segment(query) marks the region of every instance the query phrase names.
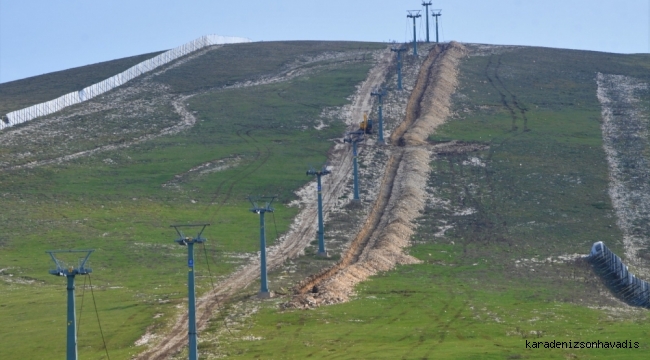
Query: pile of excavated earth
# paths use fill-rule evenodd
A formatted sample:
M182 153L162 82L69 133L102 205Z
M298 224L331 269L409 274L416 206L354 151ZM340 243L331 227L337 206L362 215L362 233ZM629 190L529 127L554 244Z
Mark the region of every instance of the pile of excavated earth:
M351 148L338 142L329 153L328 164L332 170L323 189L323 208L326 218L350 211L361 213L366 219L350 229L355 233L344 247L339 262L304 280L294 288L294 297L283 307L304 308L346 301L351 295L356 284L377 272L391 269L397 264L415 263L416 259L403 253L414 230L414 220L424 208L426 184L432 147L425 140L435 128L443 123L448 114L452 95L456 86L457 64L466 52L462 45L454 42L450 44L431 46L428 54L406 60L403 69L405 91L390 91L385 100L386 115L385 132L388 144L379 144L370 138L361 148L359 158L361 165L360 177L367 176L374 179L363 194L363 200L356 206L347 206L351 200L350 187L352 173ZM280 267L288 260L300 256L316 234L317 209L308 189L315 185L311 183L296 193L302 198L297 202L301 208L288 233L284 234L278 243L268 250L267 261L269 270ZM339 110L350 130L355 130L364 113L377 112L371 93L381 87L395 82L395 76L388 77L390 67L395 65L395 57L388 48L374 53L376 62L365 81L359 86L351 104ZM253 259L196 301L198 329L205 328L210 318L216 314L218 305L257 279L259 275L259 260ZM149 349L139 355L138 359L163 359L179 351L186 344L187 314L181 314L166 335L152 335ZM372 162L372 167L362 166Z
M457 88L458 64L468 53L467 47L455 42L445 44L423 45L420 56L405 56L402 69L404 90L396 90L397 75L391 69L396 66L395 54L389 50L328 53L289 64L279 72L251 81L230 85L226 88L248 87L287 81L315 70L314 64L327 59L346 61L361 55L374 56L375 64L347 106L324 109L314 128L320 129L334 121L344 120L348 131L355 131L366 112L376 119L378 105L372 93L381 87L390 89L383 102L385 145L372 138L365 139L358 157L360 165L359 175L364 184L359 203L352 200L352 150L348 144L337 140L328 154L328 166L332 172L323 182L323 211L326 220L338 219L357 219L344 229L333 231L340 240L335 246L341 260L304 279L293 287L291 295L281 306L292 309L305 309L348 301L353 296L355 286L375 274L392 269L399 264L413 264L419 261L404 252L417 225L415 221L432 198L427 186L431 162L435 154L484 150L486 145L451 142L433 145L426 139L450 117L452 96ZM86 106L64 111L41 122L27 125L17 131L0 134L0 141L18 148L23 144L53 144L34 148L49 149L49 155L18 151L0 161L0 169L30 168L55 163L60 163L118 148L128 147L156 137L179 132L193 126L197 120L185 106L187 99L200 93L178 95L152 80L169 69L214 50L219 46L202 50L161 70L136 80L129 86L89 101ZM645 242L631 230L650 216L648 184L643 181L649 167L638 149L647 148L647 137L639 137L632 141L617 141L633 132L643 132L648 126L648 119L640 115L638 91L648 86L625 76L597 74L598 97L602 107L604 144L612 176L610 194L624 233L627 259L639 269L648 268L638 254ZM297 191L298 200L293 203L301 208L289 230L267 251L267 266L270 271L284 266L305 253L317 232L317 206L313 198L314 180ZM200 332L219 312L219 306L259 279L259 258L253 257L197 300L197 326ZM120 134L117 129L103 129L102 137L123 139L119 144L85 148L87 129L65 127L69 118L95 115L106 112L117 121L129 121L133 118L157 118L156 122L142 122L134 133ZM187 312L183 310L161 334L146 333L135 345L147 347L136 359L169 359L187 344ZM185 179L201 173L238 165L240 159L235 157L226 161L201 164L162 186L176 187ZM244 309L241 302L233 304L232 309L243 314L237 321L226 314L224 324L234 323L256 311ZM488 54L494 49L487 46L474 46L474 55ZM172 110L173 115L156 113L162 103ZM55 133L49 130L54 122L64 129ZM634 166L621 166L623 159L633 159ZM151 101L144 101L145 92Z
M332 267L306 279L295 288L296 295L284 306L303 308L346 301L352 293L355 285L380 271L390 270L397 264L412 264L418 260L403 253L403 248L409 245L409 240L414 230L414 221L424 208L426 196L425 187L429 172L430 150L426 140L436 127L443 123L449 112L451 97L457 84L457 64L466 52L462 45L453 42L447 45L434 47L429 53L421 67L417 81L409 98L404 121L392 131L387 147L390 154L375 202L364 224L339 262Z
M295 258L302 254L316 234L317 228L317 209L310 192L304 190L314 184L310 184L297 192L300 198L297 202L302 207L292 224L289 231L280 238L277 244L267 249L267 268L271 270L280 267L289 259ZM259 278L259 259L255 258L221 281L213 290L206 293L197 300L197 328L200 330L206 327L209 321L218 310L218 306L232 296ZM358 126L358 119L362 119L364 112L370 112L372 103L371 92L383 83L392 60L390 50L386 50L374 52L376 64L370 71L365 81L359 86L351 104L339 110L350 127ZM328 176L327 183L323 190L323 198L327 200L323 205L323 211L327 213L337 205L336 200L345 192L351 172L351 150L341 144L336 144L329 154L328 163L335 170ZM137 359L164 359L177 352L187 343L187 312L177 317L167 334L150 335L149 349L139 355ZM283 79L287 80L301 74L299 67L286 72ZM334 54L340 57L350 56L348 53Z

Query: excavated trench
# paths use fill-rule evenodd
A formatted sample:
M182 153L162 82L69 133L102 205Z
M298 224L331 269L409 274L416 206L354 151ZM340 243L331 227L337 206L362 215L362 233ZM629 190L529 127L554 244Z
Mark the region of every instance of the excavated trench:
M409 245L410 236L414 230L413 221L424 208L425 186L429 171L430 153L426 139L448 116L451 96L456 87L457 63L466 54L463 45L454 42L432 48L419 73L418 79L409 99L405 119L390 135L391 155L385 170L378 196L366 221L338 263L306 279L294 288L294 298L284 306L290 308L305 308L347 301L355 285L377 272L389 270L397 264L415 263L419 260L403 253L402 249Z
M422 126L432 129L444 121L448 114L450 99L456 85L456 65L465 52L463 45L453 43L436 46L429 53L420 70L417 81L407 104L407 116L400 126L393 131L390 137L389 157L377 197L363 226L337 264L303 281L294 289L296 296L284 306L303 308L345 301L351 293L355 284L380 271L389 270L397 264L413 263L418 260L403 254L402 249L409 245L409 239L413 231L413 221L424 208L425 187L429 169L429 146L426 142L427 134L421 131ZM259 264L254 262L239 270L221 283L217 290L211 291L197 300L197 323L199 330L204 328L219 304L259 277ZM301 253L315 234L315 208L310 206L302 210L296 220L296 224L275 249L269 249L269 268L273 268ZM186 344L187 314L183 313L173 324L171 330L151 347L138 355L137 359L166 359ZM348 117L353 123L371 108L370 93L383 82L390 62L386 56L382 57L359 90ZM328 198L337 199L343 192L350 169L349 152L335 147L330 160L340 175L329 188ZM326 210L333 204L325 204ZM438 115L430 113L437 110Z
M294 258L301 254L313 238L316 232L316 224L313 220L317 215L316 205L311 203L302 209L294 221L289 232L283 236L277 244L267 250L267 268L271 270L283 264L286 260ZM259 261L253 261L237 270L211 290L196 300L197 316L197 327L199 331L203 330L219 306L233 295L259 278ZM187 345L187 312L183 312L174 321L170 328L160 335L150 335L157 340L147 349L137 355L136 359L157 360L167 359ZM362 118L364 112L369 112L371 104L371 92L382 83L391 61L390 56L390 51L386 50L378 54L378 61L358 90L349 110L347 121L350 124L356 123L356 119ZM323 190L323 197L329 199L337 199L343 192L346 186L346 179L351 170L351 152L342 147L335 146L328 156L330 165L337 170L330 175L328 180L330 185ZM332 206L334 202L326 202L323 210L328 211Z

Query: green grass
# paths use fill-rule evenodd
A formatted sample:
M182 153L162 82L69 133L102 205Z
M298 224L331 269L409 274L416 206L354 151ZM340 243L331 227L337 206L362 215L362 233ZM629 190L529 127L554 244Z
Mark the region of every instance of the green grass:
M279 313L274 309L266 308L255 316L255 326L236 334L235 338L225 337L220 344L226 355L236 358L293 359L315 358L338 359L563 359L574 355L578 358L645 358L649 346L647 316L621 321L613 321L607 314L580 306L554 300L555 294L548 289L539 288L536 280L511 279L498 284L478 280L486 273L498 273L500 269L496 266L482 263L475 266L463 264L462 252L454 246L431 244L416 246L411 253L424 260L423 264L400 267L393 271L375 277L359 286L357 298L349 303L323 307L310 311L288 311ZM554 341L639 341L639 349L526 349L526 341ZM255 341L243 340L244 337L262 339Z
M630 56L555 49L525 48L497 55L467 58L460 64L460 86L453 98L453 111L456 115L429 137L432 142L460 141L490 146L484 152L441 154L432 161L429 187L439 202L428 204L412 239L416 243L409 251L424 263L401 267L375 277L357 287L358 297L349 303L318 308L312 311L279 311L270 303L251 321L256 325L242 335L220 337L222 343L206 350L239 358L416 359L539 359L646 358L649 320L644 310L616 315L597 306L617 306L585 261L547 262L567 254L587 254L594 241L602 241L621 255L622 238L608 194L608 173L600 126L600 106L596 97L596 72L623 74L649 82L647 55ZM639 349L526 349L526 341L639 341ZM468 166L472 157L478 158L484 166ZM443 238L432 236L450 225ZM244 341L244 335L261 340Z
M538 48L527 48L489 57L472 57L461 63L460 95L454 97L454 112L462 115L443 125L430 141L458 140L489 145L487 152L439 156L431 165L430 187L449 207L427 206L410 252L424 263L401 267L360 284L356 301L309 311L279 312L270 301L250 321L254 326L233 337L222 337L219 343L201 342L201 351L222 353L241 358L331 358L369 359L424 358L643 358L649 347L646 312L616 316L589 306L612 305L584 262L540 264L533 269L517 266L517 260L587 252L591 243L603 239L612 250L621 251L620 235L607 193L607 168L600 138L600 107L596 99L595 71L629 75L648 82L648 57ZM310 66L314 72L289 82L220 91L223 86L282 71L287 65L321 52L382 48L382 44L307 42L226 45L165 73L157 80L182 93L215 89L187 101L199 122L188 131L119 150L51 166L0 173L0 277L1 358L63 357L65 336L65 280L46 274L51 265L45 250L61 248L96 248L90 264L98 309L111 358L127 358L140 350L132 345L149 326L160 331L186 297L185 249L175 245L170 223L208 221L206 254L197 248L197 281L199 293L210 288L205 254L213 275L226 275L239 265L229 254L257 251L257 218L248 211L247 194L279 194L275 217L278 233L285 231L298 209L285 207L295 189L311 179L303 175L309 164L318 165L344 126L337 122L319 132L312 128L324 107L342 106L369 69L369 59L342 63L325 60ZM104 352L88 290L81 310L82 276L77 279L77 304L81 317L79 346L80 358L102 358ZM581 349L526 349L526 340L639 341L640 350ZM202 175L182 175L205 162L238 158L237 167ZM201 338L208 339L223 328L216 320ZM442 239L431 236L441 230L442 221L453 226ZM476 155L486 167L462 165ZM271 245L275 237L275 226L266 233ZM500 91L516 115L503 106ZM472 208L474 213L460 216L456 211ZM63 90L49 84L46 94ZM243 340L246 335L260 337L259 341ZM161 186L177 178L177 186ZM0 155L18 148L0 148ZM111 139L95 139L98 145Z
M299 77L289 82L246 88L208 92L191 98L188 107L198 118L197 124L191 130L122 149L44 167L1 172L0 257L2 296L0 300L0 333L9 335L0 347L0 358L41 358L47 349L47 357L62 357L65 350L65 280L46 273L52 264L45 251L50 249L95 248L90 263L98 309L111 358L127 358L140 351L132 345L151 324L159 331L176 311L176 305L185 302L186 288L185 248L176 245L170 224L205 221L213 224L203 233L208 239L205 255L201 247L196 251L197 291L202 293L211 287L205 256L209 257L211 276L221 276L231 272L243 262L232 257L232 253L254 253L258 248L258 218L249 211L248 195L277 194L276 213L266 219L274 225L267 227L268 244L272 246L278 233L285 232L298 210L284 205L296 197L292 192L311 179L303 174L309 165L324 162L332 139L340 136L345 126L335 119L329 126L319 131L313 128L324 108L345 105L358 83L364 79L371 64L367 61L323 65L305 77ZM77 277L77 308L82 315L79 349L81 358L101 358L104 352L88 290L81 310L81 285L84 277ZM207 174L186 176L173 187L161 186L202 163L234 157L241 159L236 166ZM237 58L222 63L244 80L257 75L253 69L238 67ZM275 65L291 61L301 51L292 51ZM29 284L12 283L13 279L36 281ZM318 51L327 51L327 43L321 43ZM332 45L332 51L341 49L340 45ZM27 337L39 342L36 347ZM221 78L211 79L217 85Z
M283 70L290 64L305 64L311 57L330 53L360 50L365 51L383 49L385 44L377 43L317 41L276 41L235 44L227 45L188 62L188 66L175 68L158 77L157 81L171 86L172 90L178 92L190 92L210 88L226 86ZM358 60L371 60L369 55L359 54ZM317 65L334 62L330 60L321 60Z

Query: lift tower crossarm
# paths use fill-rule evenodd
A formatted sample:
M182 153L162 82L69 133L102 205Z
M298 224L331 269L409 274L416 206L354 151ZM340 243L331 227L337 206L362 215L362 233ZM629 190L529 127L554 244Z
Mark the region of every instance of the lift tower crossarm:
M425 16L426 20L426 42L428 43L430 42L429 37L429 23L428 16ZM421 6L425 6L425 15L429 13L428 8L428 7L432 5L432 1L427 2L423 1Z
M206 227L211 224L203 223L205 224L183 224L171 225L176 231L179 237L175 240L179 245L188 246L188 339L189 347L188 356L189 360L197 360L198 358L196 315L195 285L194 262L194 253L193 248L194 244L205 243L206 239L201 236ZM195 237L185 236L181 230L182 227L201 227L201 229Z
M421 17L420 10L407 10L408 13L407 18L412 18L413 20L413 55L416 56L418 55L417 52L416 27L416 18L417 18Z
M170 227L173 227L176 231L180 238L175 240L175 242L177 242L182 245L186 245L186 240L190 239L184 235L183 234L180 230L179 228L182 227L202 227L202 228L197 235L196 238L192 238L191 240L195 242L205 242L206 239L201 237L202 234L206 227L210 225L210 224L205 223L207 224L182 224L170 225Z
M56 265L56 269L50 270L49 273L53 275L61 276L78 275L84 275L92 272L92 269L84 267L90 256L95 250L93 249L91 250L56 250L46 251L50 256ZM74 266L67 267L64 262L56 258L55 253L87 253L85 257L80 261L77 268L72 267Z

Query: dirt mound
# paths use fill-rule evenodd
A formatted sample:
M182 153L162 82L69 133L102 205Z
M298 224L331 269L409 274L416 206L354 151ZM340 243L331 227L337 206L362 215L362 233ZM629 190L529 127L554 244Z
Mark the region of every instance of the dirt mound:
M430 74L430 81L423 95L420 107L423 111L421 116L417 119L413 125L408 128L403 136L404 141L406 145L420 145L425 143L428 136L433 133L436 128L443 123L449 115L451 100L451 95L456 90L457 82L458 64L461 58L465 56L467 52L463 46L452 41L440 55L442 58L434 62Z
M315 236L317 229L317 207L312 199L313 191L304 191L315 186L313 181L298 192L306 197L298 202L304 205L291 226L289 232L281 237L277 244L267 250L267 266L269 270L278 267L288 259L294 258L301 254ZM217 307L235 293L259 278L259 260L255 259L218 283L214 290L206 293L197 299L197 326L200 331L206 327ZM377 62L364 82L359 86L351 104L344 111L346 123L355 125L364 112L370 111L372 103L370 92L380 86L385 77L390 61L390 49L375 52ZM166 333L161 335L153 334L158 338L157 342L138 355L136 359L156 360L169 358L187 344L187 312L183 311L177 318ZM332 208L346 186L347 175L351 172L351 152L349 147L335 146L328 156L330 165L335 170L328 178L328 185L323 191L325 213ZM270 77L266 80L241 86L254 86L279 81L277 77ZM295 72L291 75L283 75L286 79L303 73Z
M429 171L430 154L425 141L429 134L449 116L450 98L456 87L457 66L461 57L466 54L464 47L457 43L451 43L443 47L438 46L431 50L420 72L420 76L407 105L407 113L403 122L392 134L390 142L407 148L396 147L392 149L393 153L386 168L379 195L367 220L341 261L332 267L306 279L294 289L296 294L292 300L283 306L290 308L305 308L347 301L356 284L381 271L391 270L396 264L411 264L419 261L401 251L408 246L415 227L413 222L424 208L426 196L425 189Z

